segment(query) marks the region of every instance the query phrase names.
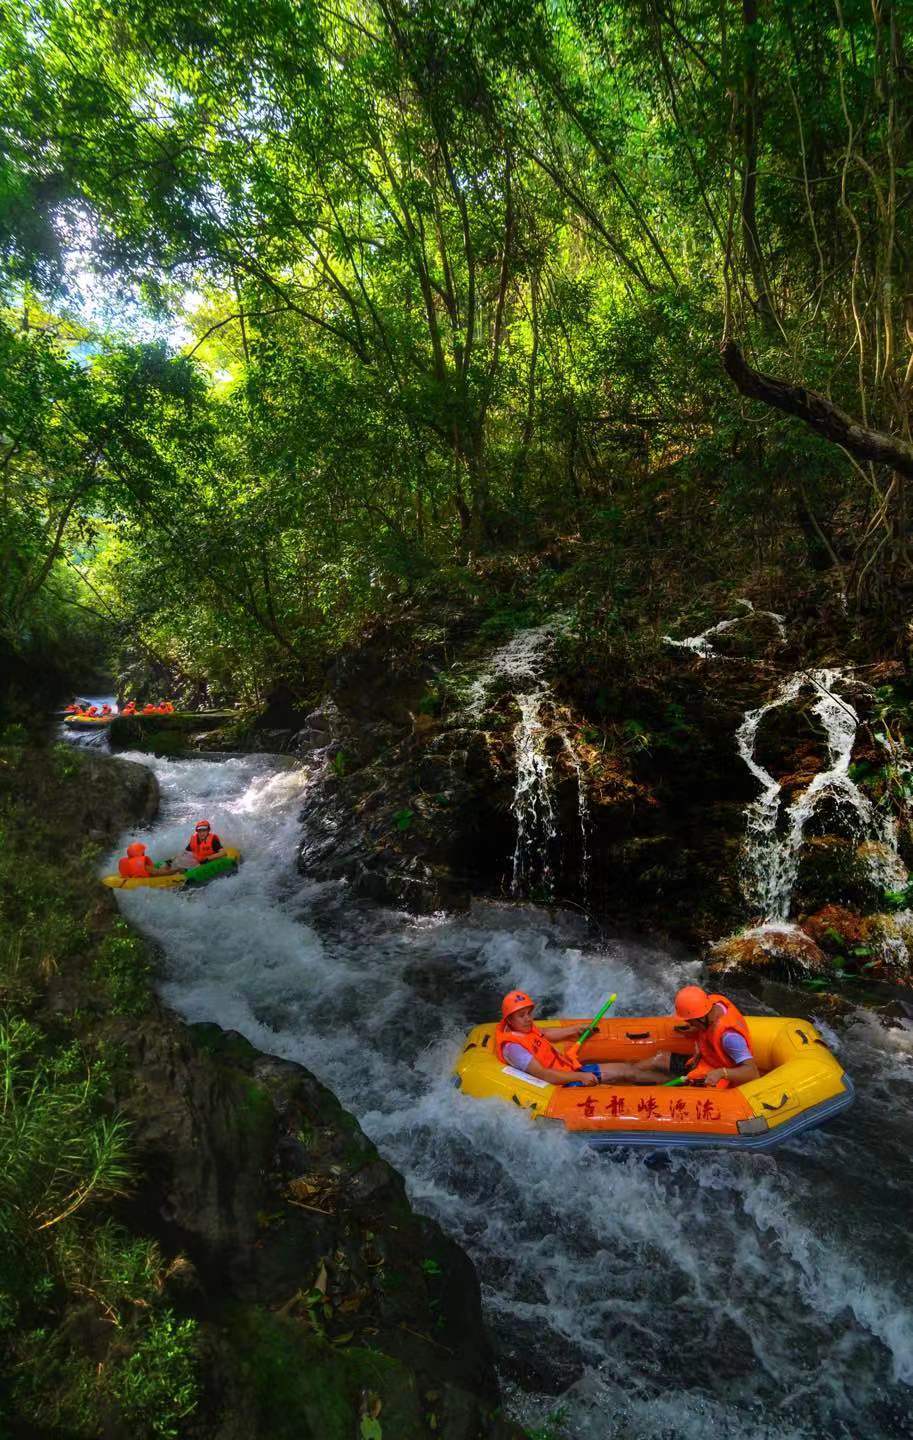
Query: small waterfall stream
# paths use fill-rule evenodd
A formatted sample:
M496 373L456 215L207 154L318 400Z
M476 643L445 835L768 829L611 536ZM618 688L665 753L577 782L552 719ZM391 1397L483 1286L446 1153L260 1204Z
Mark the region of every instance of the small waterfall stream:
M576 777L581 851L581 892L586 902L589 873L590 816L585 774L568 728L558 712L545 670L561 621L519 633L493 654L468 690L467 714L479 720L493 691L509 689L520 714L513 732L516 759L514 796L511 807L516 821L516 841L512 859L511 892L517 898L542 892L550 896L554 880L553 853L559 834L559 819L555 802L555 766L547 744L555 736Z
M837 687L848 688L846 672L833 667L798 672L785 680L771 700L746 715L735 736L739 754L761 785L761 793L747 809L746 854L752 900L759 905L766 923L785 922L789 919L802 846L809 824L826 798L838 809L842 831L857 842L876 842L867 862L881 888L904 883L908 875L896 849L896 824L891 816L877 809L848 773L860 722L855 708L845 694L837 694ZM782 786L757 760L755 753L761 723L773 710L793 704L809 689L816 696L810 709L823 729L828 765L813 776L809 785L784 809Z
M727 632L744 622L749 616L756 615L772 620L777 628L781 640L785 640L786 635L783 615L770 611L756 610L752 602L746 599L738 599L734 602L743 607L744 613L718 622L699 634L679 640L667 635L663 636L663 642L675 648L685 649L704 659L723 659L727 658L718 653L711 642L711 637Z

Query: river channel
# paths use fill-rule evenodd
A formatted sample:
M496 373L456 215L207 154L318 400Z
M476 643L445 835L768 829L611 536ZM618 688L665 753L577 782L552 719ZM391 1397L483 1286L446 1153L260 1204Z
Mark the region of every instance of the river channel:
M576 1440L660 1440L725 1433L730 1440L913 1436L913 1229L909 1220L913 1173L913 1028L856 1010L837 1032L823 1027L857 1086L856 1106L827 1126L765 1155L704 1152L651 1157L592 1152L513 1108L470 1100L453 1090L449 1072L469 1026L495 1014L502 992L517 985L539 997L541 1014L591 1015L609 992L618 991L617 1014L668 1012L677 986L698 976L696 959L642 939L593 939L581 919L527 905L478 903L470 913L417 919L353 899L345 884L312 885L295 871L302 796L314 772L277 756L170 761L136 753L158 776L162 794L160 818L141 838L159 860L178 851L201 816L245 856L239 875L188 895L139 890L118 895L124 914L164 950L161 996L183 1017L239 1031L262 1050L301 1062L331 1087L405 1179L414 1207L435 1217L475 1260L509 1410L531 1426L557 1415L558 1433Z

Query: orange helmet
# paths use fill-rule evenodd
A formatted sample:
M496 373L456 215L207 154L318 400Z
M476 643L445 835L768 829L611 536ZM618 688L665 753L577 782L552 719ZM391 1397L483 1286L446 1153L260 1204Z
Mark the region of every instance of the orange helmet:
M679 990L675 998L675 1012L681 1019L690 1021L704 1018L709 1012L712 1007L713 1002L706 992L700 987L696 985L688 985Z
M133 842L127 846L126 853L128 857L134 857L144 854L146 850L145 844L138 842Z
M196 821L195 830L206 829L211 829L211 823L207 820L201 820L197 822Z
M519 990L510 991L503 999L501 1009L502 1019L506 1020L511 1014L528 1007L533 1007L535 1002L528 994Z

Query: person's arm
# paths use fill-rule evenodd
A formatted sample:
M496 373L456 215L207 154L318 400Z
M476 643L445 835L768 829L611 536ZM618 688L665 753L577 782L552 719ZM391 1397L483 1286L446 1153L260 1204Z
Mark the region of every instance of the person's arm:
M586 1085L594 1085L600 1083L595 1075L587 1071L572 1071L547 1068L534 1059L531 1059L526 1073L537 1078L556 1085L565 1085L571 1083L576 1083Z
M220 840L218 836L212 836L212 844L214 852L218 852L223 848Z
M738 1086L752 1080L760 1078L760 1070L745 1040L736 1032L728 1032L722 1036L721 1045L728 1058L734 1061L732 1065L711 1070L704 1076L704 1085L714 1086L721 1079L729 1080L730 1084Z
M588 1022L556 1027L548 1026L545 1032L551 1042L569 1039L574 1039L581 1035L587 1027Z

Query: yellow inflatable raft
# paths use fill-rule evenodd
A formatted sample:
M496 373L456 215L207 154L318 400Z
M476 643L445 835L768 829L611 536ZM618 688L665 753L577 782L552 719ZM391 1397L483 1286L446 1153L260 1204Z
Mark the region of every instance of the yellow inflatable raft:
M768 1149L804 1129L821 1123L853 1103L853 1084L814 1026L809 1021L784 1017L746 1016L753 1052L763 1075L739 1087L706 1089L702 1086L657 1086L605 1084L583 1087L555 1086L499 1062L494 1053L495 1023L478 1026L469 1033L455 1068L454 1084L472 1098L498 1099L530 1111L534 1116L557 1121L595 1147L632 1146L659 1148L711 1146L742 1149ZM691 1054L692 1043L683 1037L681 1023L673 1016L604 1019L580 1050L581 1062L637 1061L662 1051ZM585 1023L579 1020L560 1019L542 1023L541 1028Z
M104 716L68 715L64 721L66 726L72 729L89 730L103 728L111 723L115 717L112 713Z
M188 888L204 884L222 874L234 873L241 860L241 853L233 847L225 847L217 856L178 874L157 876L153 874L147 877L125 878L116 873L102 877L102 884L110 888L131 890L141 888L169 890Z

